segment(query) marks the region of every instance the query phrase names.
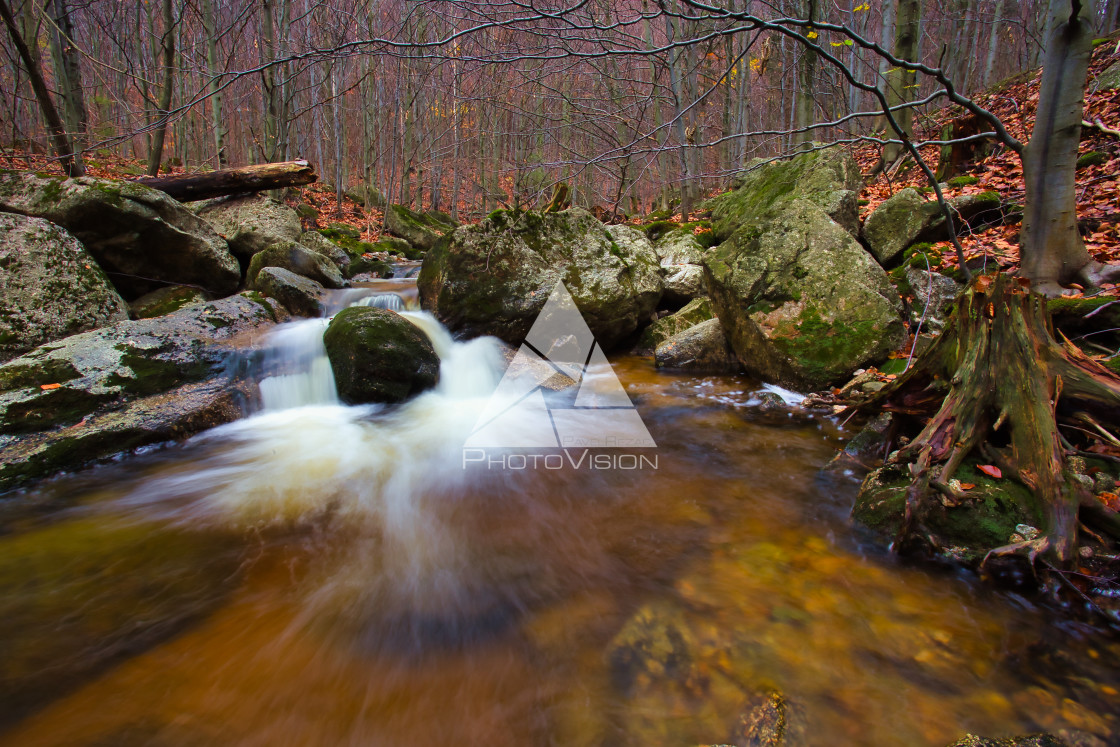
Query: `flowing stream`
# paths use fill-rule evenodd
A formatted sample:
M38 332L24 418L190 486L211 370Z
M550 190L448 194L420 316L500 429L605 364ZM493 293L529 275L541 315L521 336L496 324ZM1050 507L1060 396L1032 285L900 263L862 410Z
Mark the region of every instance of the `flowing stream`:
M746 709L775 689L791 704L790 721L810 745L945 745L969 732L997 736L1075 728L1101 737L1120 730L1120 645L1112 638L1051 616L1016 595L988 590L966 575L907 567L879 550L847 518L857 484L818 473L848 435L830 418L760 409L757 386L740 377L658 373L647 359L619 357L612 365L657 444L655 469L603 468L463 468L462 447L502 376L506 360L495 340L454 341L432 316L415 310L413 286L381 284L375 292L341 293L336 303L396 307L429 336L442 361L439 386L398 407L341 405L321 341L327 320L305 320L277 327L260 362L260 401L248 417L172 446L43 486L28 502L68 507L46 526L28 519L0 540L0 550L60 526L108 522L140 528L145 535L233 553L236 563L216 569L192 559L179 570L213 602L168 634L136 647L77 679L58 674L58 690L0 733L0 745L507 745L719 744L732 742ZM113 620L112 598L102 594L67 601L83 615ZM31 621L45 642L62 627L45 611Z

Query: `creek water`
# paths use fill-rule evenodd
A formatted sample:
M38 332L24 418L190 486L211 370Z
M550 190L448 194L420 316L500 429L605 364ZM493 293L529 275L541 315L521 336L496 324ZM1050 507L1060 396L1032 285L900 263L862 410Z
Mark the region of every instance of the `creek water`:
M175 631L74 682L60 674L58 692L0 734L0 745L361 745L714 744L730 741L743 712L761 694L778 689L791 705L790 721L811 745L945 745L969 732L995 736L1074 728L1104 737L1120 728L1120 646L1113 638L1052 616L1016 595L988 590L964 574L907 567L877 548L847 518L857 484L818 473L848 436L832 418L760 409L761 386L741 377L659 373L647 358L619 357L612 365L657 444L655 468L646 468L463 469L461 447L501 376L504 358L493 340L454 341L429 315L405 312L431 339L442 360L440 386L398 407L340 405L320 343L325 320L307 320L276 328L260 364L261 401L247 418L175 445L46 485L27 501L69 506L51 522L116 522L228 549L239 557L234 571L187 568L201 588L223 589L215 603ZM375 285L415 309L411 285ZM105 594L68 603L97 617ZM0 540L0 548L41 528L29 522ZM56 619L33 619L43 638L56 634ZM364 291L339 298L336 306L359 302Z

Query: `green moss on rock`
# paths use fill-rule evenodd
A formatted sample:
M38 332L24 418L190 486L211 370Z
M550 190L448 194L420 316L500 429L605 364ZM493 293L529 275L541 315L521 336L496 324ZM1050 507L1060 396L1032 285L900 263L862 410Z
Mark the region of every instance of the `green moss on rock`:
M340 397L349 404L373 402L399 402L436 385L439 377L439 359L430 341L419 328L395 312L367 307L352 307L343 310L333 318L324 336L324 340Z
M990 549L1008 544L1019 523L1039 527L1042 519L1025 507L1035 505L1030 490L1011 479L996 480L975 469L975 463L961 466L955 478L975 487L967 491L968 500L956 507L937 506L926 518L925 525L936 537L946 559L975 566ZM852 514L854 519L885 537L893 537L900 527L905 513L906 492L911 480L909 470L897 465L888 465L869 474L863 483Z

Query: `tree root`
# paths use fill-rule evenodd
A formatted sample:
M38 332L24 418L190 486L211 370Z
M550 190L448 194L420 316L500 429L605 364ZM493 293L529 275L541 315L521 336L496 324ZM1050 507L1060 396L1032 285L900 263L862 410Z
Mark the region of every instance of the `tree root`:
M1030 548L1031 559L1043 552L1058 566L1067 566L1078 556L1078 511L1096 501L1073 476L1067 461L1072 444L1058 431L1058 419L1074 417L1111 443L1117 437L1101 424L1120 421L1120 378L1066 341L1062 344L1055 339L1045 300L1008 275L982 276L965 291L944 333L907 372L857 408L928 417L920 433L889 459L894 463L909 463L912 479L906 494L905 512L894 546L903 547L913 540L927 513L940 505L959 505L970 497L952 486L951 479L968 459L980 456L999 467L1006 479L1015 479L1030 490L1031 503L1021 507L1026 515L1038 517L1046 541ZM1120 519L1102 505L1096 515L1085 517L1112 537ZM999 554L1024 548L1011 545L991 551Z

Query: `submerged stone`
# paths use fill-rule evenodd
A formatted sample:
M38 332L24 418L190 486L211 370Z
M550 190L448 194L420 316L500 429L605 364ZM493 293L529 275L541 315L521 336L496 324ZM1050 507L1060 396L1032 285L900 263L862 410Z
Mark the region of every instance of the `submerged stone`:
M0 538L0 697L4 704L0 723L9 722L48 702L125 657L137 653L177 633L221 603L237 577L239 554L235 547L214 536L103 516L59 522Z

